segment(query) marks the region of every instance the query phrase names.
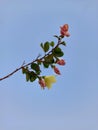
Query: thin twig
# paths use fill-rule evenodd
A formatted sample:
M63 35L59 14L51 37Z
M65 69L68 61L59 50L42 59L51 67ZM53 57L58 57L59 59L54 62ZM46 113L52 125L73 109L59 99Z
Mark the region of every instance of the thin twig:
M61 40L58 39L58 42L56 46L53 48L46 54L43 57L39 58L40 57L40 55L37 56L37 58L31 62L27 64L25 64L25 60L23 63L20 67L14 70L15 70L8 74L9 74L1 78L0 78L0 81L4 80L4 79L8 78L17 72L17 71L21 70L22 68L26 67L32 64L32 63L37 62L38 60L40 61L43 60L45 57L52 53L55 48L57 48L60 45ZM25 64L25 65L24 65Z
M22 68L30 65L38 60L38 58L35 59L35 60L25 65L23 65L24 63L21 65L23 66L21 66L12 72L5 76L1 78L0 77L0 81L1 81L11 76L17 72L18 71L22 69Z

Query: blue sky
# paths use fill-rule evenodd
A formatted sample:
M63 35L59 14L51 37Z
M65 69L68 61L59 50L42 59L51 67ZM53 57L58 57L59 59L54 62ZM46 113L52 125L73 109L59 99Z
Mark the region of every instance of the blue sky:
M42 0L41 1L35 0L1 0L0 3L0 60L1 58L0 67L0 77L1 77L9 73L21 65L23 61L28 62L35 58L38 54L43 52L39 46L40 43L49 40L49 41L53 40L56 41L53 35L55 34L59 35L59 27L67 22L69 25L69 31L71 35L69 38L64 38L67 43L67 47L63 49L65 53L64 58L67 62L66 66L59 68L62 74L62 75L57 77L57 83L52 86L54 87L50 90L41 90L39 85L36 80L34 83L27 83L25 80L25 76L21 74L21 71L17 72L16 74L9 78L0 82L0 130L47 130L53 129L60 130L98 130L98 48L98 7L97 9L98 1L96 0L57 0L48 0L50 1ZM54 73L50 70L47 74L46 70L45 73L48 75Z

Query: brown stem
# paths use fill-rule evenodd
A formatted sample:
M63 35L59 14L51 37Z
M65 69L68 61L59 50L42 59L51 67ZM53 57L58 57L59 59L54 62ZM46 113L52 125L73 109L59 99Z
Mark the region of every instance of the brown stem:
M57 45L53 48L52 49L52 50L51 50L46 54L42 57L40 59L39 56L33 61L25 65L24 64L18 68L7 75L1 78L0 77L0 81L4 80L4 79L8 78L14 74L18 71L22 69L24 67L26 67L39 60L42 60L47 56L52 53L54 49L58 47L60 45L61 41L61 40L58 39L58 41Z
M25 65L23 65L12 72L5 76L1 78L0 77L0 81L1 81L11 76L18 71L22 69L22 68L27 66L33 63L34 61L35 63L38 59L37 57L35 60Z

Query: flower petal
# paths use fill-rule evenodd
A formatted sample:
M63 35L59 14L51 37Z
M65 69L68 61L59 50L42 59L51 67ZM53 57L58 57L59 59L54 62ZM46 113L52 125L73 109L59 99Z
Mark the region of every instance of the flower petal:
M45 76L44 78L46 86L50 89L52 86L52 84L56 82L56 80L55 76L51 76L53 75L49 76Z

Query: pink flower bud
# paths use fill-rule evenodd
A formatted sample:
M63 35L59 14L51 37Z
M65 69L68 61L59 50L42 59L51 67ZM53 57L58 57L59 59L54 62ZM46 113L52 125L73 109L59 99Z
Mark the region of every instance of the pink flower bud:
M39 82L39 83L42 88L46 87L46 85L44 79L40 79Z
M67 30L64 34L64 36L69 37L70 35L68 31Z
M69 37L70 35L68 31L69 27L68 24L64 24L61 28L60 26L60 34L63 36Z
M54 72L59 75L61 74L58 68L56 67L54 67Z
M61 65L65 65L67 63L62 59L61 59L57 61L57 64Z

